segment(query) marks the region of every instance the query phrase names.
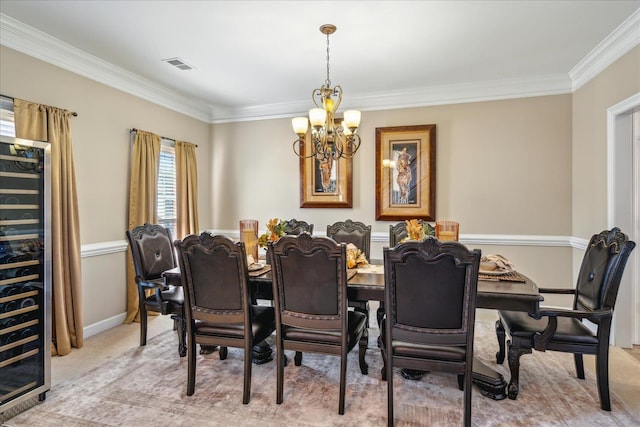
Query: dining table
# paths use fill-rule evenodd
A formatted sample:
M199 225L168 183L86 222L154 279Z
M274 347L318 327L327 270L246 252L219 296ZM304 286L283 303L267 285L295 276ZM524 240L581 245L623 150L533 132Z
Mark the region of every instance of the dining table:
M479 276L476 299L476 308L506 310L526 312L534 318L539 311L540 303L543 299L535 282L528 277L517 272L511 274L499 275L491 275L483 274ZM385 287L383 266L379 264L371 264L361 268L349 270L347 286L348 299L364 301L376 301L381 303L377 313L378 324L384 313ZM503 400L507 395L506 390L507 384L502 375L487 365L478 358L474 356L473 369L473 382L484 396L497 400ZM249 280L254 300L273 300L271 267L267 264L258 269L249 272ZM181 285L181 275L179 267L163 272L166 285ZM271 354L264 349L266 343L262 343L258 348L254 348L254 353Z

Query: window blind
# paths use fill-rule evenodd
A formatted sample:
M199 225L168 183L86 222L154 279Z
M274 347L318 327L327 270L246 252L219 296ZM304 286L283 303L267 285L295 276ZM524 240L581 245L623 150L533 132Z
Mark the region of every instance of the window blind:
M157 196L157 212L159 224L170 229L173 237L176 237L177 218L176 193L176 170L174 142L163 138L161 146Z

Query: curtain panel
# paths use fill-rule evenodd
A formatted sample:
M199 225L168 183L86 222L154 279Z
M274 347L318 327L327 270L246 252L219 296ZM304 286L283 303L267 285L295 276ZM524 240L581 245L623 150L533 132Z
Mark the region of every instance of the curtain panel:
M156 211L158 174L160 159L161 137L150 132L137 130L134 137L129 186L129 206L128 227L130 231L133 227L147 223L157 224L157 209ZM137 287L135 280L135 272L131 252L127 251L127 314L124 323L130 323L134 321L139 321L139 299Z
M14 98L14 110L16 130L16 136L20 138L48 141L51 145L51 211L52 271L52 354L65 355L71 351L71 347L83 347L82 282L80 232L76 182L70 125L71 112L61 109Z
M199 234L197 174L196 145L188 142L176 141L175 147L176 173L177 221L177 234L176 238L181 239L190 234Z

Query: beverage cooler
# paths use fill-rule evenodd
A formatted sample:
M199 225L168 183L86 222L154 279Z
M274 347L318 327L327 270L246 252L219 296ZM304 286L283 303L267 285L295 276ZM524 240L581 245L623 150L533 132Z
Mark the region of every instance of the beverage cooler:
M28 399L37 397L42 401L50 387L51 326L50 210L50 194L49 190L50 174L50 143L26 140L0 135L0 413Z

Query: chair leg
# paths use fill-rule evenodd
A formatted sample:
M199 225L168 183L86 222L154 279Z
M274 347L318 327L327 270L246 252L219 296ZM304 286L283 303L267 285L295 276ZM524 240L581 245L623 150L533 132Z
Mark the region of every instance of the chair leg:
M183 313L178 313L177 315L173 316L178 336L179 344L179 349L178 347L180 357L185 357L187 352L186 339L186 320Z
M388 421L387 423L388 427L393 427L394 423L393 402L393 380L392 361L390 360L387 361L385 356L384 361L386 368L382 368L389 374L386 375L388 400Z
M600 399L601 409L607 411L611 411L609 388L608 363L608 352L609 350L607 341L600 346L596 355L596 371L598 390Z
M194 394L195 384L196 354L195 347L195 340L193 336L189 334L187 349L188 357L188 371L187 392L187 396L190 396Z
M278 336L278 340L276 348L277 354L276 353L277 371L277 390L276 403L280 405L283 401L283 384L284 368L286 356L284 353L282 343Z
M219 356L220 360L224 360L227 358L228 352L228 348L223 346L220 346L219 352Z
M498 364L502 364L504 362L505 354L505 341L506 335L504 327L501 321L497 319L495 326L496 334L499 346L499 351L496 355L496 360Z
M359 364L361 372L364 376L368 374L368 365L365 359L366 351L368 344L368 330L366 327L363 332L359 341Z
M574 359L576 370L576 374L577 378L581 379L585 379L583 360L583 358L582 354L578 353L574 353Z
M294 358L294 362L295 366L300 366L302 362L303 353L296 350Z
M243 404L248 404L250 400L251 387L252 369L252 346L245 346L244 357L244 375L243 398Z
M525 354L529 354L533 351L531 349L512 346L510 341L508 343L508 349L509 347L508 358L509 366L511 374L511 378L508 387L508 395L509 399L515 400L517 397L519 389L519 375L520 359L521 355Z
M343 416L345 409L346 380L347 356L346 350L344 350L341 356L340 377L340 381L339 404L339 414Z
M140 328L140 346L145 346L147 341L147 312L145 307L142 303L139 308Z
M471 370L467 370L467 374L464 375L464 425L467 427L471 427L471 420L472 398L472 374Z
M381 377L382 381L387 381L387 363L386 354L384 346L384 344L381 339L382 338L378 338L378 345L380 349L381 354L383 363L383 365L381 369Z

